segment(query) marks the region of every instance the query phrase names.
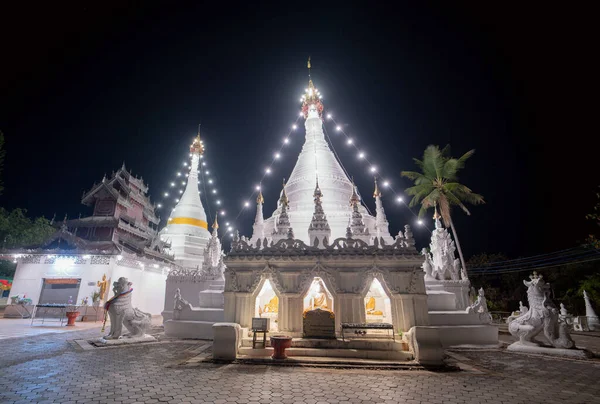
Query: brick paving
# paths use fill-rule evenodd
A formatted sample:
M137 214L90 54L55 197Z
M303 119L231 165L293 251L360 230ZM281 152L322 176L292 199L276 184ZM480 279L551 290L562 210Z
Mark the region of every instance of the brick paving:
M465 370L460 372L349 370L295 367L273 367L262 365L221 365L202 363L192 366L181 364L190 362L207 343L202 341L164 341L157 343L84 351L77 349L67 339L92 337L98 333L94 330L84 330L65 334L51 334L3 340L1 344L0 369L0 403L56 402L61 403L232 403L247 404L270 403L276 404L373 403L491 403L600 403L600 361L575 361L520 355L497 351L461 351L452 354Z

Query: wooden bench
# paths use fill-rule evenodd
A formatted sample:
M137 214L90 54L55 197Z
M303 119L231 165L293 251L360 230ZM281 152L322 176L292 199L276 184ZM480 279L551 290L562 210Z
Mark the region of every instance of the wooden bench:
M394 328L392 324L386 323L342 323L341 326L342 334L342 338L345 342L344 331L351 329L356 330L391 330L392 336L395 342L395 337Z

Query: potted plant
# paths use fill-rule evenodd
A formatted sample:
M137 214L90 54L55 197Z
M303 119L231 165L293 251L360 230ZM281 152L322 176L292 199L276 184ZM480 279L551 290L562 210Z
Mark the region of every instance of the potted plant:
M69 305L66 309L66 316L68 320L67 325L68 326L75 326L75 321L80 314L80 313L77 306Z

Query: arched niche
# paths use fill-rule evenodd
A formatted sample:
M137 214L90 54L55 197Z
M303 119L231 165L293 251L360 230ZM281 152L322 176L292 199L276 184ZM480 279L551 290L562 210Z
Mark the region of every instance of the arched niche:
M269 323L270 331L278 331L278 323L280 307L279 295L268 278L263 281L258 293L256 294L254 315L255 317L268 318L270 319Z
M326 284L321 277L314 277L303 299L303 307L304 311L311 310L318 308L334 312L334 299Z
M388 323L393 324L392 317L392 309L390 296L383 286L381 282L377 277L373 277L368 288L364 294L364 303L363 307L365 311L366 323Z

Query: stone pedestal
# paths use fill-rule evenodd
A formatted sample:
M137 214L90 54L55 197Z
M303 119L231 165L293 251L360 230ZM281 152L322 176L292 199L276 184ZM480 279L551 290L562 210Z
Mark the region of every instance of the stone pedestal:
M518 352L532 354L541 354L545 355L558 356L582 359L590 358L594 357L592 353L586 350L580 349L565 349L549 347L538 346L532 345L525 345L519 342L515 342L507 347L508 351Z
M303 338L336 338L335 331L335 314L326 310L316 309L308 311L303 314Z
M432 327L425 327L417 326L410 329L406 335L411 350L414 354L415 359L422 365L440 366L443 365L444 352L440 338L439 329Z
M240 344L240 334L241 328L239 324L235 323L216 323L212 325L213 333L213 337L214 341L213 346L213 359L220 360L232 361L236 359L237 355L237 351Z

